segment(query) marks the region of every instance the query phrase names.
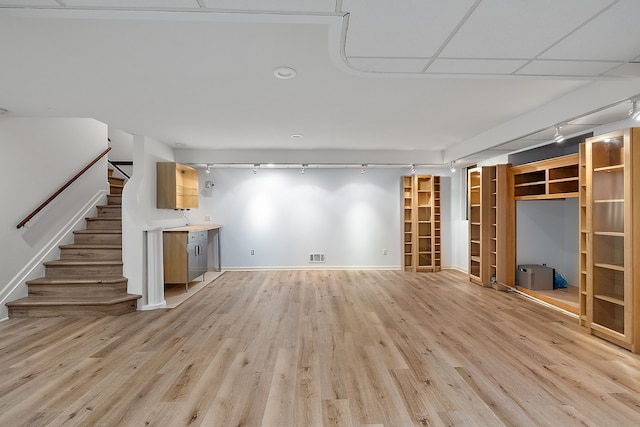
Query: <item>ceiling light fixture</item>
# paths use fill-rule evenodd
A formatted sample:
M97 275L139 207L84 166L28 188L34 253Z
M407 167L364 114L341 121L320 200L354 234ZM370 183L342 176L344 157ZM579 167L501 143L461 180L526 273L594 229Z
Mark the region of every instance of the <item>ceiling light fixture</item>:
M275 68L273 72L274 76L280 79L290 79L294 78L297 74L296 70L290 67L286 66L281 66L276 68Z
M206 167L206 173L209 174L211 170L211 164L207 164Z
M560 130L561 126L556 126L555 128L555 132L553 140L557 143L561 143L565 138L560 132Z
M456 171L455 162L456 161L451 161L449 165L450 170L452 173Z
M632 101L632 108L629 113L629 117L633 120L640 121L640 111L638 108L638 104L637 106L638 101Z
M416 172L415 165L411 165L411 173L413 176Z
M253 174L257 174L257 169L260 165L258 164L254 164L253 169Z
M365 173L365 168L369 165L365 164L363 164L361 165L361 169L360 173L363 174Z
M309 165L306 164L302 164L301 168L301 172L299 173L304 174L305 174L305 167Z
M3 108L0 108L0 115L3 115L8 113L8 110Z
M303 137L303 135L301 134L292 134L289 136L293 139L299 139Z

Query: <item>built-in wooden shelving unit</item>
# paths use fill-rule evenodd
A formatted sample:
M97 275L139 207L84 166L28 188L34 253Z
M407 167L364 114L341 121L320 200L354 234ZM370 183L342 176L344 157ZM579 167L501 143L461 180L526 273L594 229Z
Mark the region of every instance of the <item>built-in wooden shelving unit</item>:
M407 271L422 272L441 270L441 238L440 215L440 177L429 175L402 176L403 210L403 269Z
M580 231L579 252L579 321L582 326L588 326L590 322L587 311L587 301L588 289L587 280L588 252L589 230L587 216L587 173L586 148L585 144L581 144L579 148L579 227Z
M515 259L513 234L515 229L513 219L513 200L510 189L514 186L509 184L509 165L484 166L468 170L469 267L469 277L472 282L487 287L492 286L497 289L503 290L515 284Z
M588 139L580 154L582 160L584 179L581 183L580 214L580 299L580 323L590 328L592 333L633 351L640 352L640 270L637 266L640 260L640 226L640 197L633 197L640 184L640 135L640 127L625 131L612 133Z

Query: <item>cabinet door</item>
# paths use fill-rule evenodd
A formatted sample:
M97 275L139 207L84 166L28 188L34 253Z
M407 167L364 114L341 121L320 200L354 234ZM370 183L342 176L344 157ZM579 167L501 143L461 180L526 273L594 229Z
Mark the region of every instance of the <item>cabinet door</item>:
M205 231L203 237L199 241L198 267L199 273L201 275L205 274L208 270L208 236Z
M200 275L199 262L199 241L194 241L189 243L187 247L188 259L188 282L193 280Z
M165 283L188 283L188 250L187 252L188 243L187 232L169 232L165 231L163 234L163 255L164 279Z

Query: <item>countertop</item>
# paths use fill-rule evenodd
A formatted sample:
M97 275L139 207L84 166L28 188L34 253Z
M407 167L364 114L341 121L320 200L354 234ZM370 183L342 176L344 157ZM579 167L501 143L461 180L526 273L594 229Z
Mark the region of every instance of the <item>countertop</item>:
M180 227L171 228L167 228L163 230L166 232L187 232L202 231L220 229L222 226L218 224L197 224L193 225L189 225Z

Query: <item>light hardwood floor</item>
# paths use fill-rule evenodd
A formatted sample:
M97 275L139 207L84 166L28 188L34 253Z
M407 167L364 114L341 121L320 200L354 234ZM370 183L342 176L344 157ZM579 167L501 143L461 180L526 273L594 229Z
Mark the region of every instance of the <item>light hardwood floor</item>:
M640 357L587 334L574 319L518 296L472 285L463 274L451 271L422 274L388 271L275 271L271 272L228 272L177 308L94 319L17 319L0 323L0 426L187 426L422 426L461 425L640 426Z

